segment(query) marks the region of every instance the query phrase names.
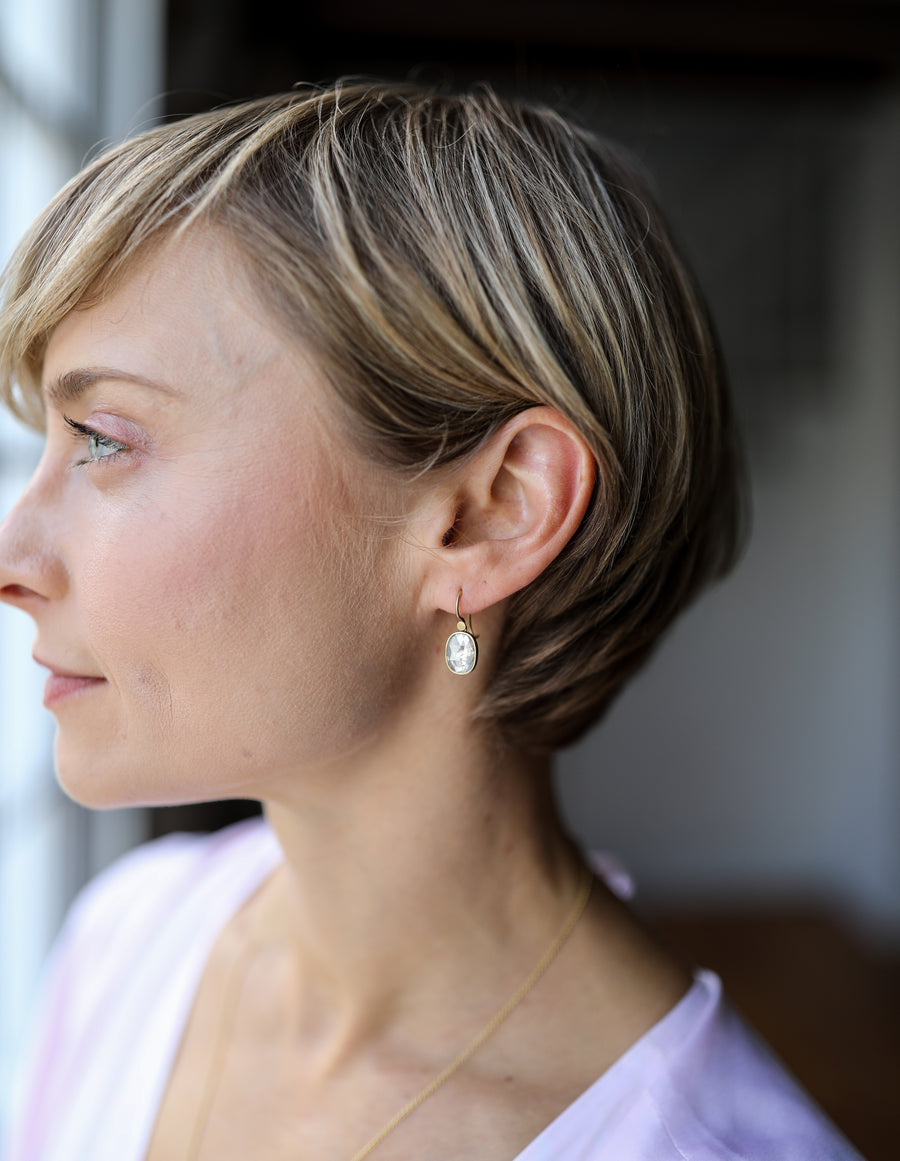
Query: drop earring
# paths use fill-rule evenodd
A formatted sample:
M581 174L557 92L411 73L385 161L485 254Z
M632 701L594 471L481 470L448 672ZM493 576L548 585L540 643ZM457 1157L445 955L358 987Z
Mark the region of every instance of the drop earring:
M460 588L456 603L457 630L448 637L445 649L445 658L447 666L453 674L464 675L471 673L475 667L477 660L477 645L475 636L472 632L471 615L468 620L468 628L464 618L460 613L460 603L463 592Z

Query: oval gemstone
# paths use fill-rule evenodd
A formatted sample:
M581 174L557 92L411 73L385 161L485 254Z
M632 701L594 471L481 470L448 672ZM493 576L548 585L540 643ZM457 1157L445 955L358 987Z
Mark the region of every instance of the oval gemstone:
M457 631L450 635L446 644L446 662L449 669L456 674L468 674L474 669L477 656L476 644L473 636L467 632Z

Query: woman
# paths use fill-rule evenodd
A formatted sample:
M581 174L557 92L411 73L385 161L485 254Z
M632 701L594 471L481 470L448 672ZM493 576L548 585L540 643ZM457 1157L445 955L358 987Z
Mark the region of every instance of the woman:
M58 720L58 778L76 800L97 807L256 797L267 818L206 839L173 837L136 852L86 890L59 943L13 1159L419 1159L846 1158L854 1155L722 1003L715 976L686 977L588 870L560 823L550 791L550 754L594 722L679 610L734 559L738 497L731 419L716 351L699 297L639 179L613 151L549 111L504 103L486 91L452 99L412 87L354 85L251 102L162 127L100 156L53 201L12 261L1 322L6 402L47 434L36 476L0 532L0 592L37 622L36 659L50 670L45 701Z

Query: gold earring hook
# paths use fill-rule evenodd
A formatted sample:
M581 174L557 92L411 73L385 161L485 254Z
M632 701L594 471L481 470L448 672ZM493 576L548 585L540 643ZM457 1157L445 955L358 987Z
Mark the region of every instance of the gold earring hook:
M468 619L468 627L464 617L460 612L460 603L463 590L459 588L459 590L456 602L456 615L459 630L471 633L471 614Z

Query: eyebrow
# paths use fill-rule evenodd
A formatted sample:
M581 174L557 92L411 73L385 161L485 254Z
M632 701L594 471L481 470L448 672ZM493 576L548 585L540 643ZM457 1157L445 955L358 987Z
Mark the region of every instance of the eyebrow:
M76 369L62 373L45 387L45 394L48 404L57 408L77 401L91 388L99 382L108 381L119 381L136 384L176 398L180 393L166 384L149 380L129 372L113 368L98 368L94 369Z

